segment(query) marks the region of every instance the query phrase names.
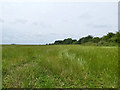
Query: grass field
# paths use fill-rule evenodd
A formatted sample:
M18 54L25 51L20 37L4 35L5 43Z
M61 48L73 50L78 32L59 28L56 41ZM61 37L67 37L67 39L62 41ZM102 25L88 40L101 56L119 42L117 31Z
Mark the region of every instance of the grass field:
M71 88L75 87L80 88L109 88L116 88L118 84L118 48L116 47L89 46L71 45L49 45L33 46L7 45L3 45L2 50L2 75L3 83L2 81L3 88L8 88L12 87L17 88L28 88L26 87L32 88L30 87L39 88L61 88L59 87L66 88Z

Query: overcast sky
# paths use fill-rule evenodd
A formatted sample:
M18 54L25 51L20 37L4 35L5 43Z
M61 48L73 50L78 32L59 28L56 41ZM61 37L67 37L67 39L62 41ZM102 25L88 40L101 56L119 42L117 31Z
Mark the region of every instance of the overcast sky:
M118 31L118 3L116 2L84 2L86 3L81 2L77 3L69 2L58 2L60 3L49 2L47 3L43 2L41 3L4 3L2 7L2 16L0 16L0 22L3 26L2 31L2 43L9 43L28 44L42 44L51 43L55 41L56 40L62 40L66 38L69 38L78 39L84 36L90 35L97 36L101 37L109 32L114 32Z

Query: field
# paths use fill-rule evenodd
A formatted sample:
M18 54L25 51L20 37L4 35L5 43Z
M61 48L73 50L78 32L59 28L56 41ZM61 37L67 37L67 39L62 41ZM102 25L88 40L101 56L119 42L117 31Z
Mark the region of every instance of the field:
M116 47L90 46L70 45L48 45L32 46L8 45L3 45L2 48L2 79L3 79L2 83L2 87L5 88L33 88L31 87L38 88L76 88L116 88L118 84L118 48Z

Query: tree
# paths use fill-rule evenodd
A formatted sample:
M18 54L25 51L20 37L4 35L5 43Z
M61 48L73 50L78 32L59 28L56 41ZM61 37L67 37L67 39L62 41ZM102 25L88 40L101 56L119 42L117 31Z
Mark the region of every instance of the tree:
M116 34L109 32L111 33L109 33L101 38L103 39L101 40L108 42L112 42L112 40L111 40L115 35Z
M57 45L62 44L64 42L61 40L57 40L59 41L55 41L54 44Z
M77 40L73 40L70 38L67 39L64 39L63 42L63 44L71 44Z
M85 37L80 38L78 41L74 39L73 41L72 38L69 38L62 40L55 41L54 44L58 44L56 45L63 44L82 44L86 43L87 46L87 44L98 45L116 45L116 43L120 43L120 33L119 32L115 32L117 33L115 34L111 32L109 32L106 36L105 34L102 38L96 37L92 37L94 36L89 35Z
M120 33L118 31L112 39L113 42L120 43Z
M101 40L100 39L99 37L95 37L92 39L93 43L97 43Z
M81 38L81 43L84 43L92 41L93 37L94 36L89 35L86 37Z

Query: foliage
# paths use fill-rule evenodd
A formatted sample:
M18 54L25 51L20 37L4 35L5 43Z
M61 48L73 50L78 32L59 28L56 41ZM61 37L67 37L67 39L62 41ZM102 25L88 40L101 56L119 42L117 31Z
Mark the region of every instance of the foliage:
M64 44L68 45L66 44L85 44L86 43L87 45L88 41L90 43L88 45L92 44L90 45L108 45L106 46L110 45L114 46L112 45L118 45L116 44L120 43L120 33L119 32L115 32L117 33L115 34L111 32L107 33L109 34L102 36L104 37L98 38L100 37L94 37L90 35L89 35L85 37L80 38L77 42L77 40L73 40L70 38L62 40L55 41L52 45L57 45Z
M61 40L55 41L54 45L55 43L55 45L62 44L71 44L77 41L78 40L73 40L70 38L66 39L62 40L64 41Z

